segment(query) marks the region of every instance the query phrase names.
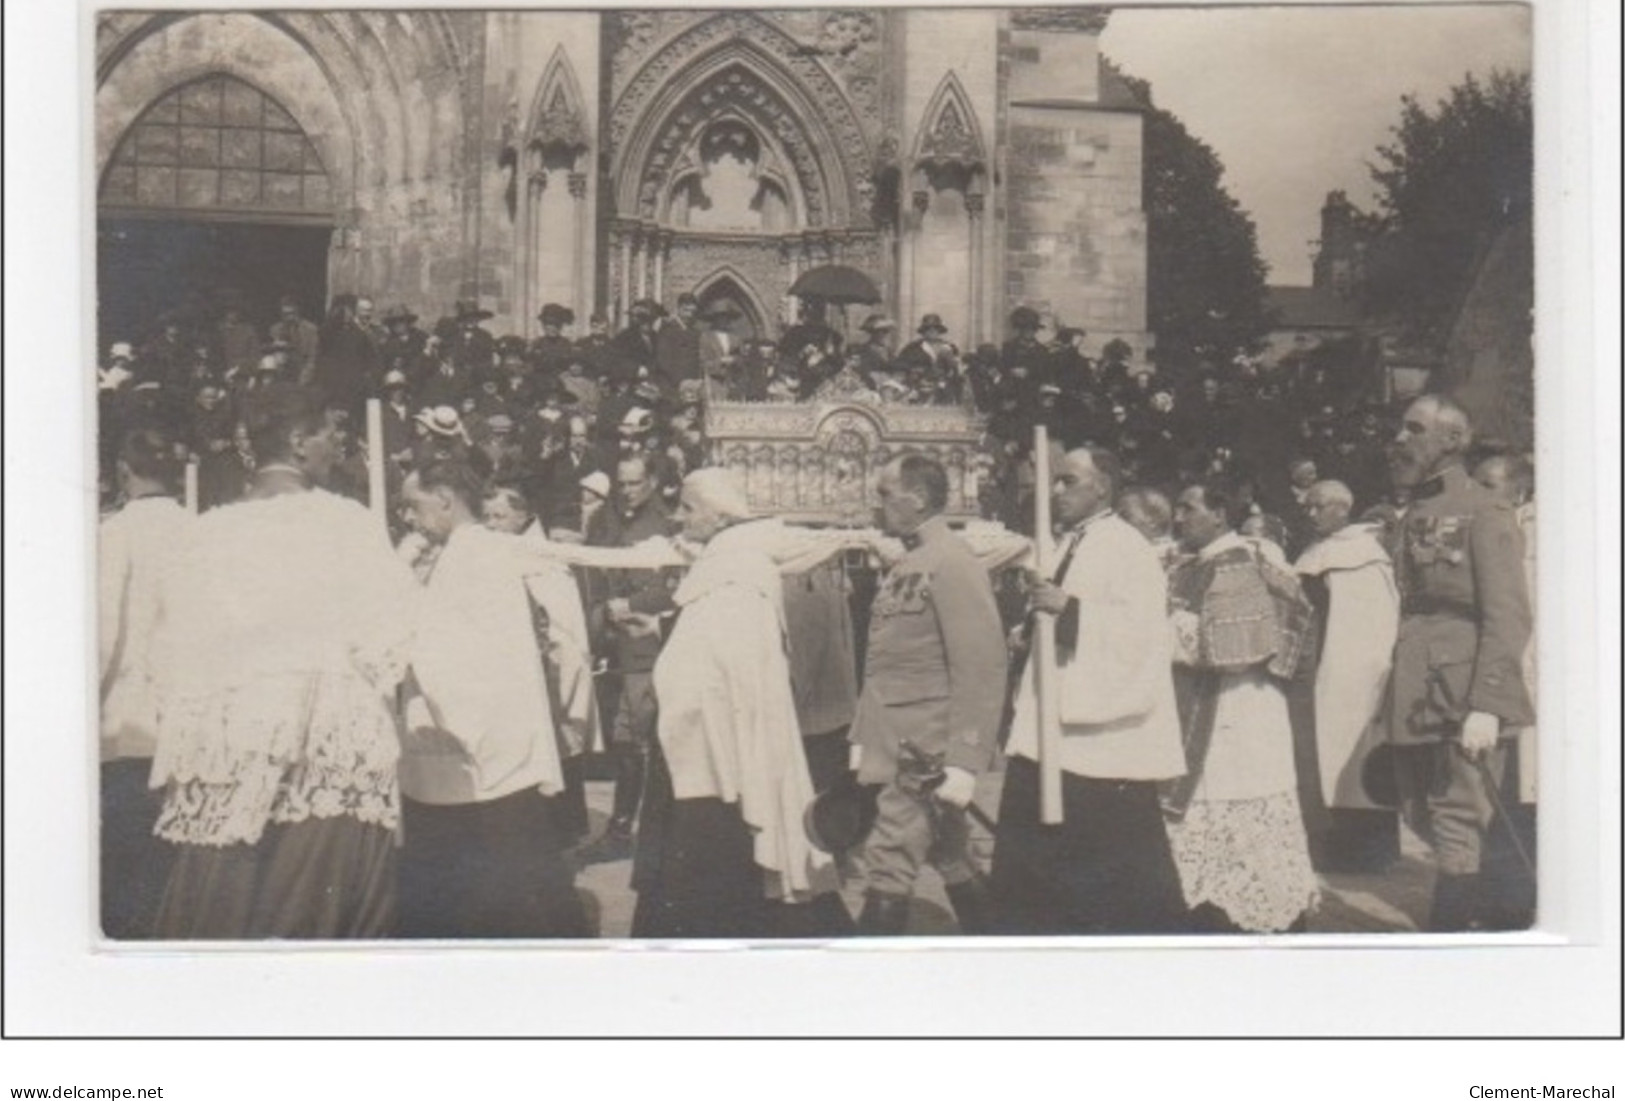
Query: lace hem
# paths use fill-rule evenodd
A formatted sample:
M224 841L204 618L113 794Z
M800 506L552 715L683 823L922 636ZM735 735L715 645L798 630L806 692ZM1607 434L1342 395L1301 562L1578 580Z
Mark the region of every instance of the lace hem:
M393 711L371 685L353 674L305 673L273 678L225 691L186 699L166 712L153 773L155 783L167 783L168 790L156 833L179 843L218 845L258 842L266 824L350 815L364 822L393 827L398 818L398 780L399 736Z
M1193 908L1205 902L1224 910L1230 920L1243 929L1261 932L1281 932L1318 903L1319 885L1312 868L1297 794L1291 791L1256 799L1192 803L1183 821L1168 824L1168 834L1187 904Z
M274 770L278 783L283 769L302 763L376 771L393 768L399 758L399 734L392 706L376 688L353 672L290 673L204 694L171 697L162 716L154 775L157 780L200 781L210 784L242 782L255 760Z
M267 798L265 777L257 777L253 783L215 784L194 780L171 784L155 829L156 836L175 843L223 847L229 844L256 844L269 823L289 824L308 820L349 817L394 831L399 822L399 788L393 769L386 774L346 771L332 768L298 768L272 787Z

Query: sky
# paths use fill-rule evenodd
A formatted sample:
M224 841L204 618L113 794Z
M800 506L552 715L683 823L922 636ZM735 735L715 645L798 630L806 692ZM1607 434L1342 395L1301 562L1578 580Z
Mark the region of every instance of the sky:
M1253 218L1272 285L1307 285L1311 280L1311 242L1318 236L1319 210L1328 191L1342 188L1358 207L1373 208L1374 191L1367 166L1399 117L1401 95L1415 94L1430 108L1469 72L1484 76L1494 68L1530 70L1530 9L1509 3L1460 5L1275 8L1115 8L1101 37L1101 50L1127 73L1150 81L1156 105L1178 116L1188 130L1215 150L1224 165L1227 190Z

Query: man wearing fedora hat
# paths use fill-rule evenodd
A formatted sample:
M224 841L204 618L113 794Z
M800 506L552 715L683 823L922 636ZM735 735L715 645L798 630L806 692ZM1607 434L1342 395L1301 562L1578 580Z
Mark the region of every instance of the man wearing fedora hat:
M1038 384L1049 381L1051 373L1051 347L1039 341L1038 334L1045 324L1037 311L1027 306L1017 306L1008 318L1011 337L1001 347L1001 357L1006 371L1018 366L1026 368L1028 377Z
M532 341L529 352L531 362L536 370L551 378L558 378L575 354L575 343L564 335L564 329L574 323L575 316L572 310L557 303L547 303L536 317L542 326L542 334Z
M446 343L456 363L466 370L493 366L496 360L495 338L479 323L492 317L493 313L478 306L477 302L470 300L460 300L455 303L454 316L455 326Z
M424 373L432 366L425 354L427 334L415 325L419 315L403 304L398 304L387 310L382 319L382 330L378 342L378 362L385 373L394 370L404 373L409 383L415 385L422 381Z
M576 342L576 353L583 363L586 375L601 384L611 369L611 335L609 318L602 311L595 311L588 319L588 332Z

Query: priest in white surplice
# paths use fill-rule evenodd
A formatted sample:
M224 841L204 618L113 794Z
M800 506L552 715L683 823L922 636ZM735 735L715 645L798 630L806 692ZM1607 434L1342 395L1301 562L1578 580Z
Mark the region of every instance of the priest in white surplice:
M560 750L540 651L533 628L526 579L531 551L515 536L483 527L478 518L484 487L464 463L448 460L412 473L402 490L413 525L431 540L444 543L422 595L410 669L418 696L409 700L400 771L404 837L400 884L400 933L408 937L576 937L589 935L564 851L554 798L565 789Z
M1062 824L1044 825L1039 816L1038 723L1034 671L1028 663L1016 696L990 885L995 914L994 931L1009 935L1167 933L1182 930L1186 910L1159 803L1158 783L1184 774L1185 764L1171 669L1172 651L1165 624L1166 586L1162 565L1152 545L1111 508L1123 476L1117 459L1102 448L1085 447L1057 458L1051 496L1055 520L1062 529L1055 573L1032 584L1033 613L1056 616L1058 699L1061 725Z
M1366 754L1385 737L1373 724L1386 689L1399 622L1399 596L1390 557L1370 526L1348 524L1354 496L1342 483L1323 480L1310 489L1305 506L1319 539L1299 557L1294 569L1305 579L1306 592L1322 614L1323 640L1315 681L1315 736L1322 796L1328 809L1371 809L1375 807L1361 781ZM1323 598L1312 578L1325 587Z
M674 594L679 616L653 671L659 709L658 738L639 824L633 884L640 896L633 926L634 937L756 937L782 935L827 935L850 930L850 920L839 900L832 860L809 845L801 820L814 793L804 756L790 680L781 575L769 554L782 528L775 519L752 519L738 479L729 471L712 467L690 474L683 484L680 515L685 538L704 547Z

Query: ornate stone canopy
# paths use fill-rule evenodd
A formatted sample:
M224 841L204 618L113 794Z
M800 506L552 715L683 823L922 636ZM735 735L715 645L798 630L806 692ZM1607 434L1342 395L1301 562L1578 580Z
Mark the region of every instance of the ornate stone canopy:
M889 405L843 400L804 403L713 403L708 407L706 424L714 462L734 470L745 483L752 508L798 522L848 526L869 525L877 502L874 485L880 469L893 458L908 451L933 455L949 473L948 517L966 520L980 515L975 461L983 429L982 418L962 407Z

